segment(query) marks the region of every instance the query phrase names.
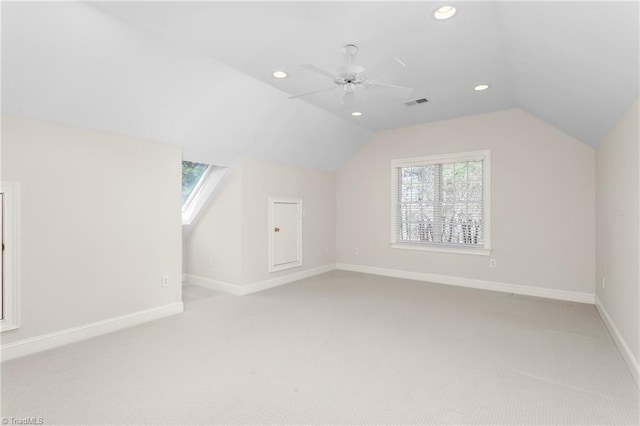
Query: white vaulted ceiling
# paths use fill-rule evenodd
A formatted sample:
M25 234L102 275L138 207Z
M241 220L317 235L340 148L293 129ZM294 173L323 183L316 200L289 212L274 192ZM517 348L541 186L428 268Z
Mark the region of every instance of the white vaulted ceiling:
M280 91L204 55L156 39L88 5L65 3L2 3L2 112L182 145L185 159L227 166L243 155L325 170L335 170L371 135L371 131L347 122L332 114L307 103L292 103Z
M2 4L2 107L9 112L185 145L185 156L224 164L244 154L330 170L336 169L373 131L516 107L525 110L594 147L639 94L639 10L637 2L453 2L459 12L450 20L436 21L432 13L443 2L260 2L256 3L186 2L117 2L82 4ZM364 114L353 118L341 103L340 90L290 100L287 96L330 86L332 82L298 66L309 63L332 71L344 62L341 47L351 42L360 48L355 62L367 67L398 56L408 67L383 67L371 78L415 89L409 99L427 97L431 102L407 108L403 100L367 92L357 93L355 108ZM276 80L270 74L277 69L288 71L289 78ZM488 83L491 89L475 93L474 85Z

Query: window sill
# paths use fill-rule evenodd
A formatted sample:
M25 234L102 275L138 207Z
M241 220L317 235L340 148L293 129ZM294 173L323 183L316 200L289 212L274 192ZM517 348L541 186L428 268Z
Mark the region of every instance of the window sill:
M408 243L391 243L391 248L425 251L449 253L473 255L487 256L491 255L491 249L483 248L464 248L448 246L441 246L428 244L414 243L416 244Z

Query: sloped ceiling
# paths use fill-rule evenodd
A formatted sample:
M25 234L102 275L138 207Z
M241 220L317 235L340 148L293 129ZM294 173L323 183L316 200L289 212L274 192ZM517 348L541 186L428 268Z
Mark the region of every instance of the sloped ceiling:
M211 2L115 2L83 4L2 4L2 103L3 111L183 144L186 158L224 164L243 154L334 171L374 131L515 107L521 108L594 147L639 94L639 13L638 2L454 2L459 12L450 20L435 21L432 11L443 3L427 2L265 2L251 3ZM351 42L360 46L356 62L367 68L396 56L408 67L381 66L371 78L414 88L411 98L427 97L432 102L407 108L400 99L370 92L357 93L355 108L364 114L353 118L341 103L339 90L290 101L289 95L326 87L332 82L299 67L306 62L331 70L344 63L341 47ZM290 77L279 81L270 75L276 69L286 70ZM475 92L471 89L480 82L492 85L488 91Z
M183 145L184 159L228 166L241 156L250 156L324 170L335 170L371 135L371 131L345 121L309 103L292 103L281 91L199 53L161 41L88 5L75 3L2 3L2 112L148 139Z
M375 131L514 107L520 107L588 144L595 146L639 94L639 2L518 2L453 2L459 11L451 20L437 21L432 12L444 2L361 2L161 3L108 3L97 5L117 17L161 37L201 51L291 95L331 86L331 81L301 68L300 64L310 63L332 71L344 63L341 47L349 42L360 46L356 61L367 68L394 56L406 63L407 68L387 66L372 72L375 79L414 88L412 99L427 97L432 103L408 108L398 99L366 92L357 93L355 109L364 112L363 116L354 119L342 105L340 91L312 95L304 100ZM291 75L285 80L276 80L270 75L273 69L284 69ZM475 85L487 82L492 88L482 94L471 90Z

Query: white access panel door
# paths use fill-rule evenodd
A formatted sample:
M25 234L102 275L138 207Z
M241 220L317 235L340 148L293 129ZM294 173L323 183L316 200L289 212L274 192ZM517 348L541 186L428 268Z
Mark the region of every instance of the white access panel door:
M272 197L270 200L270 225L269 229L270 241L269 272L273 272L286 269L297 267L302 265L302 228L301 224L302 220L302 199L278 198Z

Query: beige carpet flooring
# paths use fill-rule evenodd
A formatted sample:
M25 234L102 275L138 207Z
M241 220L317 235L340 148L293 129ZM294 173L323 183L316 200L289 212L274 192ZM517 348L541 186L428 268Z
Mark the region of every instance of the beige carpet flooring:
M333 272L244 297L231 296L188 285L183 289L186 313L2 364L2 417L41 416L47 424L516 424L640 424L639 392L594 306L339 271Z

